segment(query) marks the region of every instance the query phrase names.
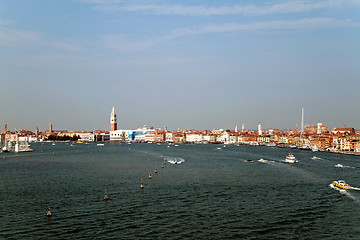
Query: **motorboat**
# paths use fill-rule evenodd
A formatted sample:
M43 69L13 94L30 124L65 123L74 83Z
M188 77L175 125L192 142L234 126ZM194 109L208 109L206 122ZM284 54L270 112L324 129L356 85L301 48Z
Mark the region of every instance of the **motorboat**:
M289 163L293 163L297 162L297 161L295 157L292 153L288 153L290 154L286 156L285 161L285 162Z
M314 156L310 159L315 160L321 159L321 158Z
M98 143L97 146L104 146L104 144L102 143Z
M264 158L262 158L258 160L258 162L263 163L267 163L269 161L262 159Z
M339 163L334 166L340 168L341 168L345 167L341 164Z
M339 188L340 189L350 189L350 185L344 182L346 181L342 180L336 180L338 181L333 181L332 185L335 187Z
M246 162L253 162L253 160L249 159L247 159Z

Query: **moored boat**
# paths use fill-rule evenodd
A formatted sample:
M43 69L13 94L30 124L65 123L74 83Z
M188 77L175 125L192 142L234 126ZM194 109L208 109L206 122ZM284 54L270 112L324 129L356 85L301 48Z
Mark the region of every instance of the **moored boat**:
M333 181L332 185L335 187L342 189L350 189L350 185L344 182L346 181L343 180L336 180L338 181Z

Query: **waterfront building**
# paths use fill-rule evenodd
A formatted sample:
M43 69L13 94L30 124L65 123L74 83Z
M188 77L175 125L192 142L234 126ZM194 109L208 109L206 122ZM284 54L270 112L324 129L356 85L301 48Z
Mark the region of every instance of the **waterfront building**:
M355 129L350 127L346 127L345 125L341 128L336 128L331 132L334 134L346 134L350 135L355 134Z
M216 143L216 135L211 133L207 133L209 134L203 135L203 139L204 143Z
M165 130L166 134L165 132L165 140L166 142L170 142L170 143L174 142L173 136L173 132Z
M129 141L130 137L129 136L130 130L116 130L114 131L110 131L110 141L117 141L124 142Z
M199 131L196 132L186 133L186 142L189 143L201 143L203 141L202 137L202 133Z

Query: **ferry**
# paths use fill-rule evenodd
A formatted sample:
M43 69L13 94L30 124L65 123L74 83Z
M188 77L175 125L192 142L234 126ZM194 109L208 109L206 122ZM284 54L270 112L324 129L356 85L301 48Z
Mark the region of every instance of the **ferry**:
M286 156L285 161L285 162L289 163L293 163L297 162L297 161L294 155L290 153L290 154Z
M342 189L350 189L350 185L344 182L346 181L343 180L339 180L337 181L333 181L332 185L335 187Z

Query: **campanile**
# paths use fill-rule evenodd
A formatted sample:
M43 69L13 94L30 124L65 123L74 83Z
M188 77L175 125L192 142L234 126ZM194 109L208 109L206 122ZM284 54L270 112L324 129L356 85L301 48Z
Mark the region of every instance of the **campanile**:
M113 106L110 119L110 131L116 131L117 129L117 115L116 117L114 106Z

